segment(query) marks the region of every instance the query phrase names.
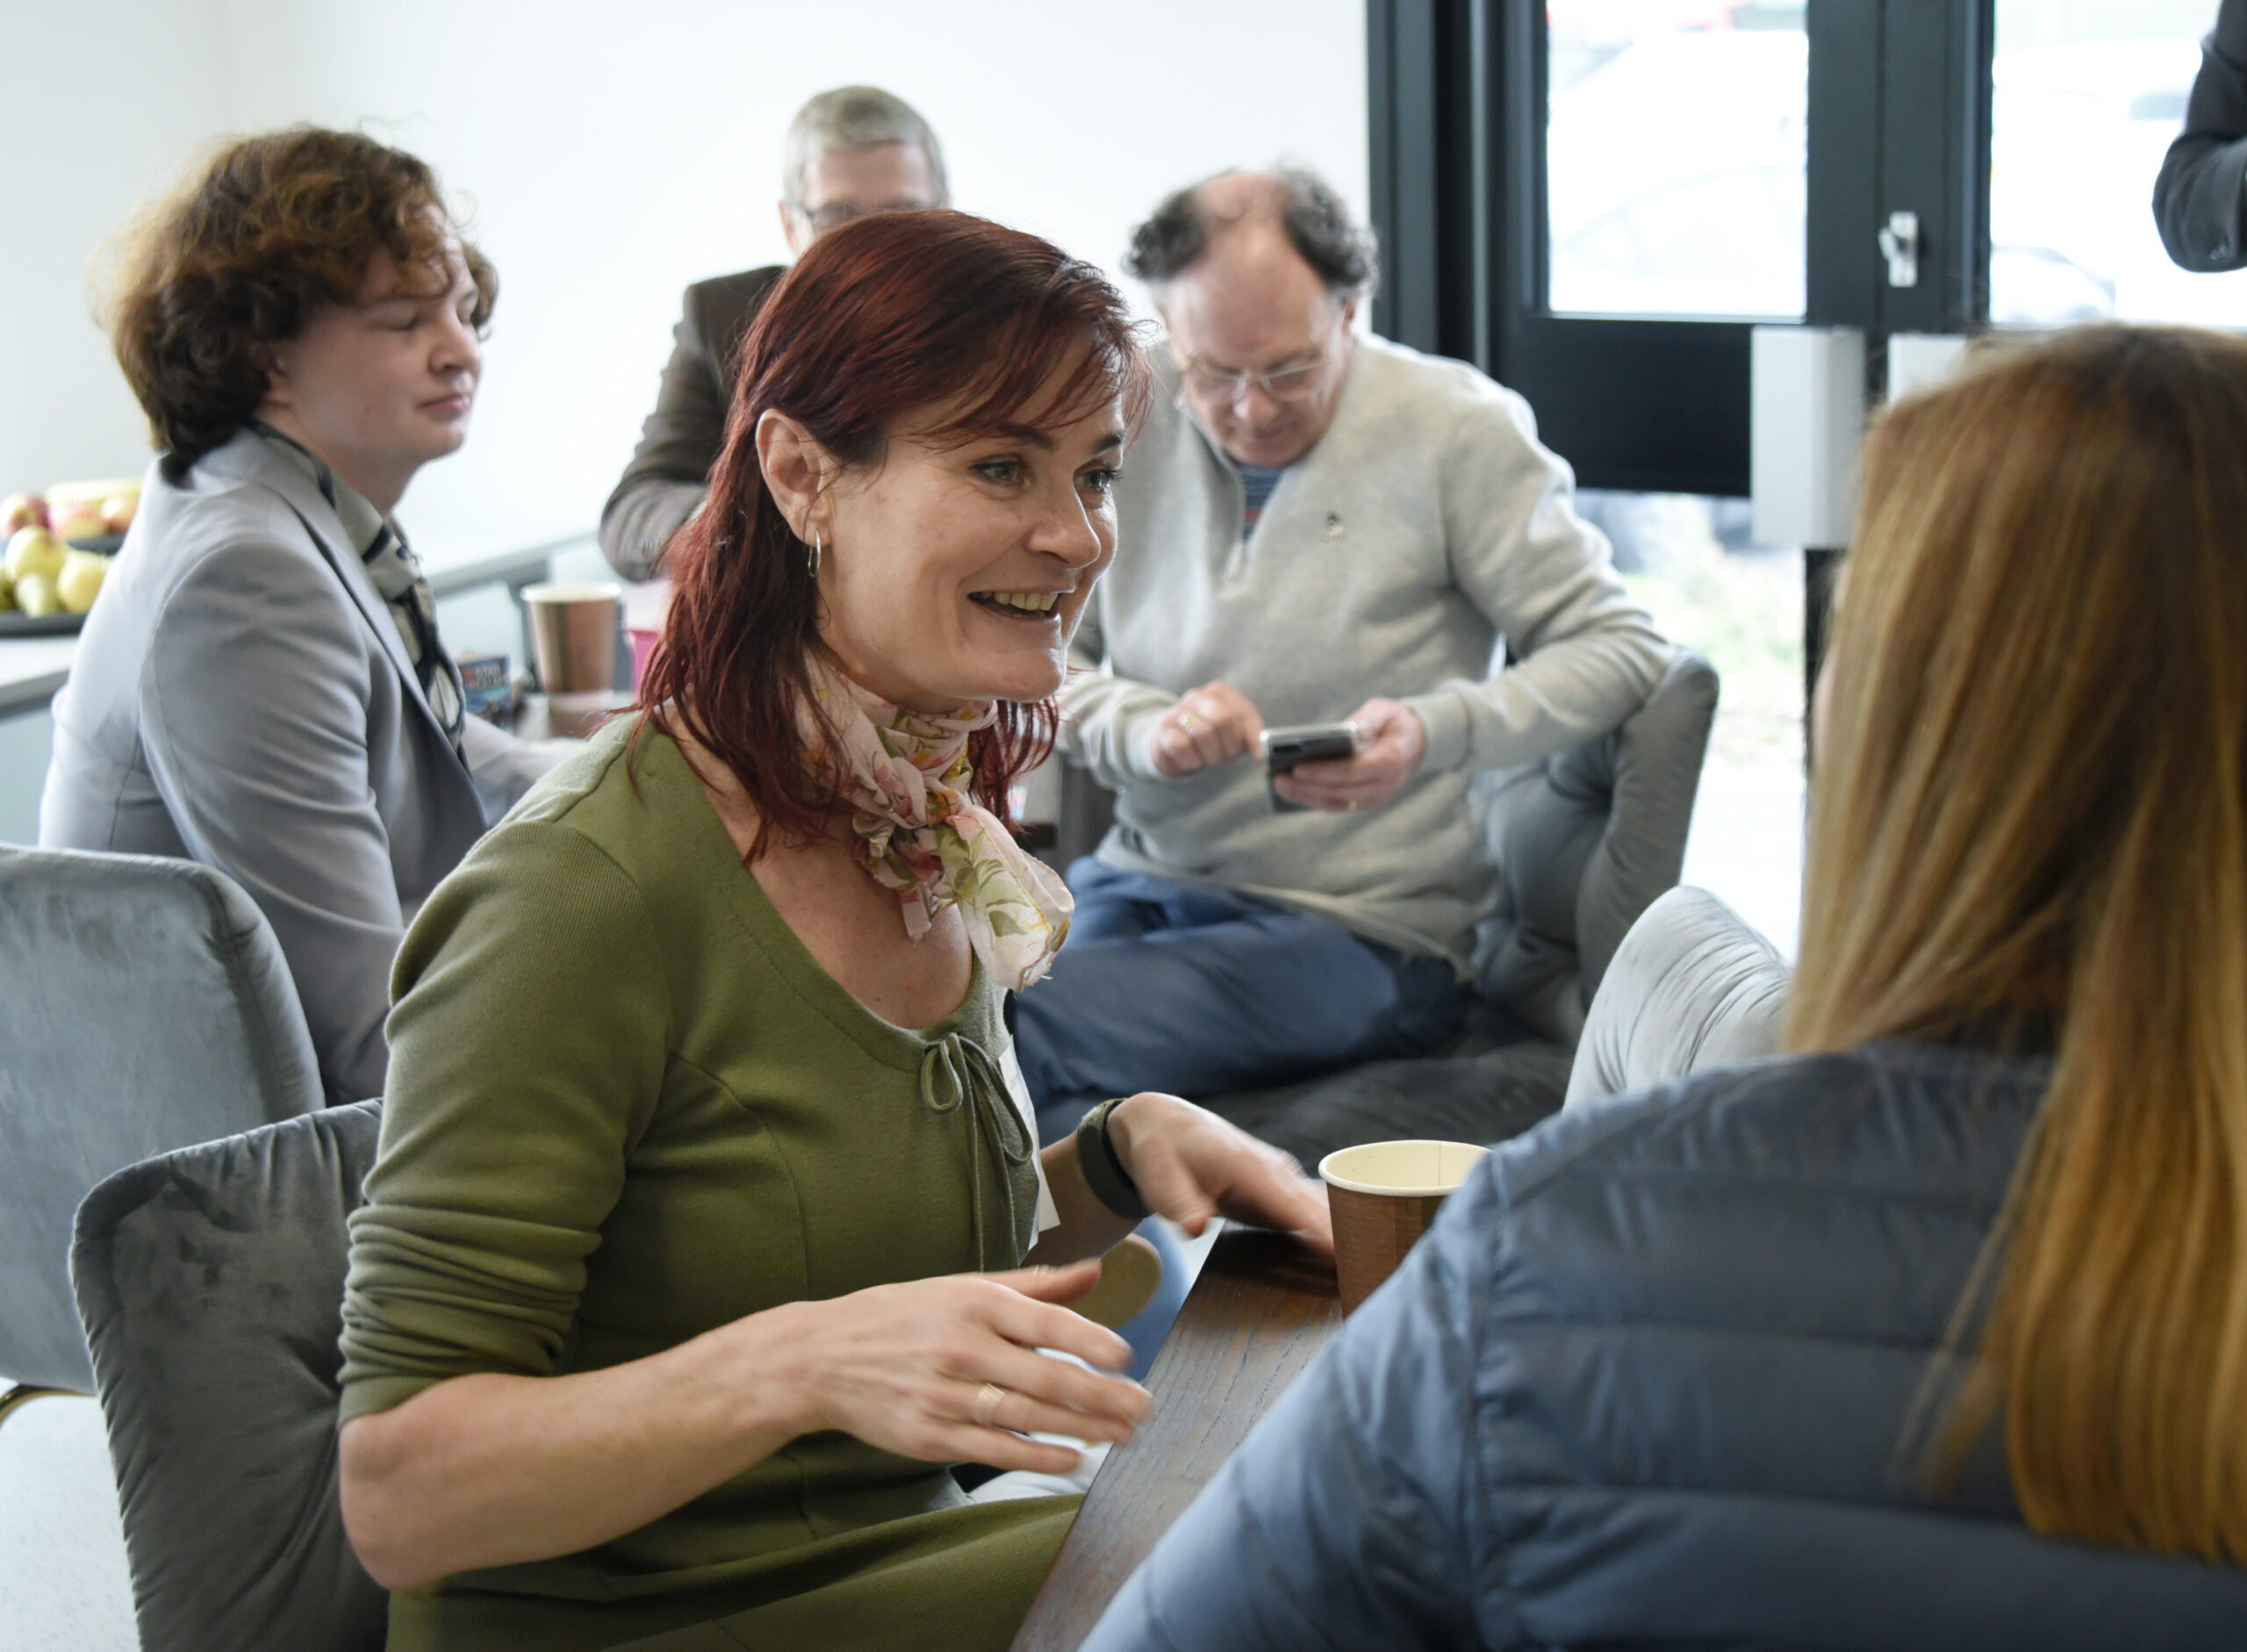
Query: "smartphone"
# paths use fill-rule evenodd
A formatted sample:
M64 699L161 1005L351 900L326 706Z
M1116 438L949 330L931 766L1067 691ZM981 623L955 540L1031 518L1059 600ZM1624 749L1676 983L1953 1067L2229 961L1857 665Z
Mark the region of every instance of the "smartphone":
M1353 722L1265 729L1261 736L1261 750L1267 771L1267 785L1301 763L1344 759L1356 755L1358 733ZM1274 809L1285 811L1299 810L1303 807L1283 799L1273 786L1270 793Z

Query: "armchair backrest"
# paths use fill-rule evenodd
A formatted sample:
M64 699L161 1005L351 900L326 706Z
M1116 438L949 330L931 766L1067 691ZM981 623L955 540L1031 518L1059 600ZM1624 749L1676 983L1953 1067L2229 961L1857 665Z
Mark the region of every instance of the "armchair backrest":
M229 878L193 862L151 857L0 846L0 1378L90 1392L93 1383L67 1275L73 1210L101 1177L152 1154L318 1109L324 1100L313 1052L285 959L261 911Z
M1479 776L1469 793L1502 884L1498 910L1479 930L1474 961L1482 994L1547 1038L1573 1048L1583 1031L1587 1010L1624 937L1650 903L1677 884L1718 694L1718 676L1705 657L1680 646L1665 673L1640 708L1610 734L1528 765Z
M387 1634L387 1597L361 1568L342 1526L338 1490L339 1340L348 1250L347 1222L377 1152L380 1103L341 1106L145 1160L102 1181L79 1210L71 1262L111 1443L143 1652L380 1652Z
M1714 895L1703 889L1680 886L1650 905L1616 953L1591 1008L1571 1073L1565 1104L1640 1089L1710 1067L1756 1059L1776 1052L1792 970L1768 940Z

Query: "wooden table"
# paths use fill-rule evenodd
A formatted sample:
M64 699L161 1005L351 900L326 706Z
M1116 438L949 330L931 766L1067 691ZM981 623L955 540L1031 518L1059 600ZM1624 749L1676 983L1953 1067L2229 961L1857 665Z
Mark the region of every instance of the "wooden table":
M1219 1237L1146 1379L1156 1408L1132 1443L1114 1450L1100 1470L1014 1645L1014 1652L1074 1652L1126 1578L1262 1416L1339 1331L1342 1322L1332 1268L1284 1236L1235 1227Z

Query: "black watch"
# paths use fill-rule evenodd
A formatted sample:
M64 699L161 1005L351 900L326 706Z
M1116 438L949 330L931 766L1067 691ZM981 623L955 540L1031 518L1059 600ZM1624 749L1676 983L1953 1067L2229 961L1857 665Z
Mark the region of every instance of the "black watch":
M1152 1214L1117 1154L1109 1131L1109 1117L1123 1097L1101 1103L1085 1115L1073 1133L1080 1167L1091 1190L1102 1205L1115 1214L1138 1222Z

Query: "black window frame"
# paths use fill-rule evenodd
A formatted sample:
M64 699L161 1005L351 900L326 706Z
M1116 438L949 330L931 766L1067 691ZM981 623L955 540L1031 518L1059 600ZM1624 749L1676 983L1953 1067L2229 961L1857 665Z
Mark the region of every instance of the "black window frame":
M1557 316L1546 305L1545 126L1548 51L1542 0L1368 0L1372 213L1385 265L1372 317L1375 332L1412 347L1469 361L1528 399L1544 438L1590 487L1745 497L1748 485L1749 321ZM1971 333L1987 318L1991 61L1995 0L1808 0L1809 76L1805 324L1858 326L1868 334L1869 397L1884 378L1884 339L1893 332ZM1890 212L1916 212L1922 230L1919 285L1889 288L1877 237Z

